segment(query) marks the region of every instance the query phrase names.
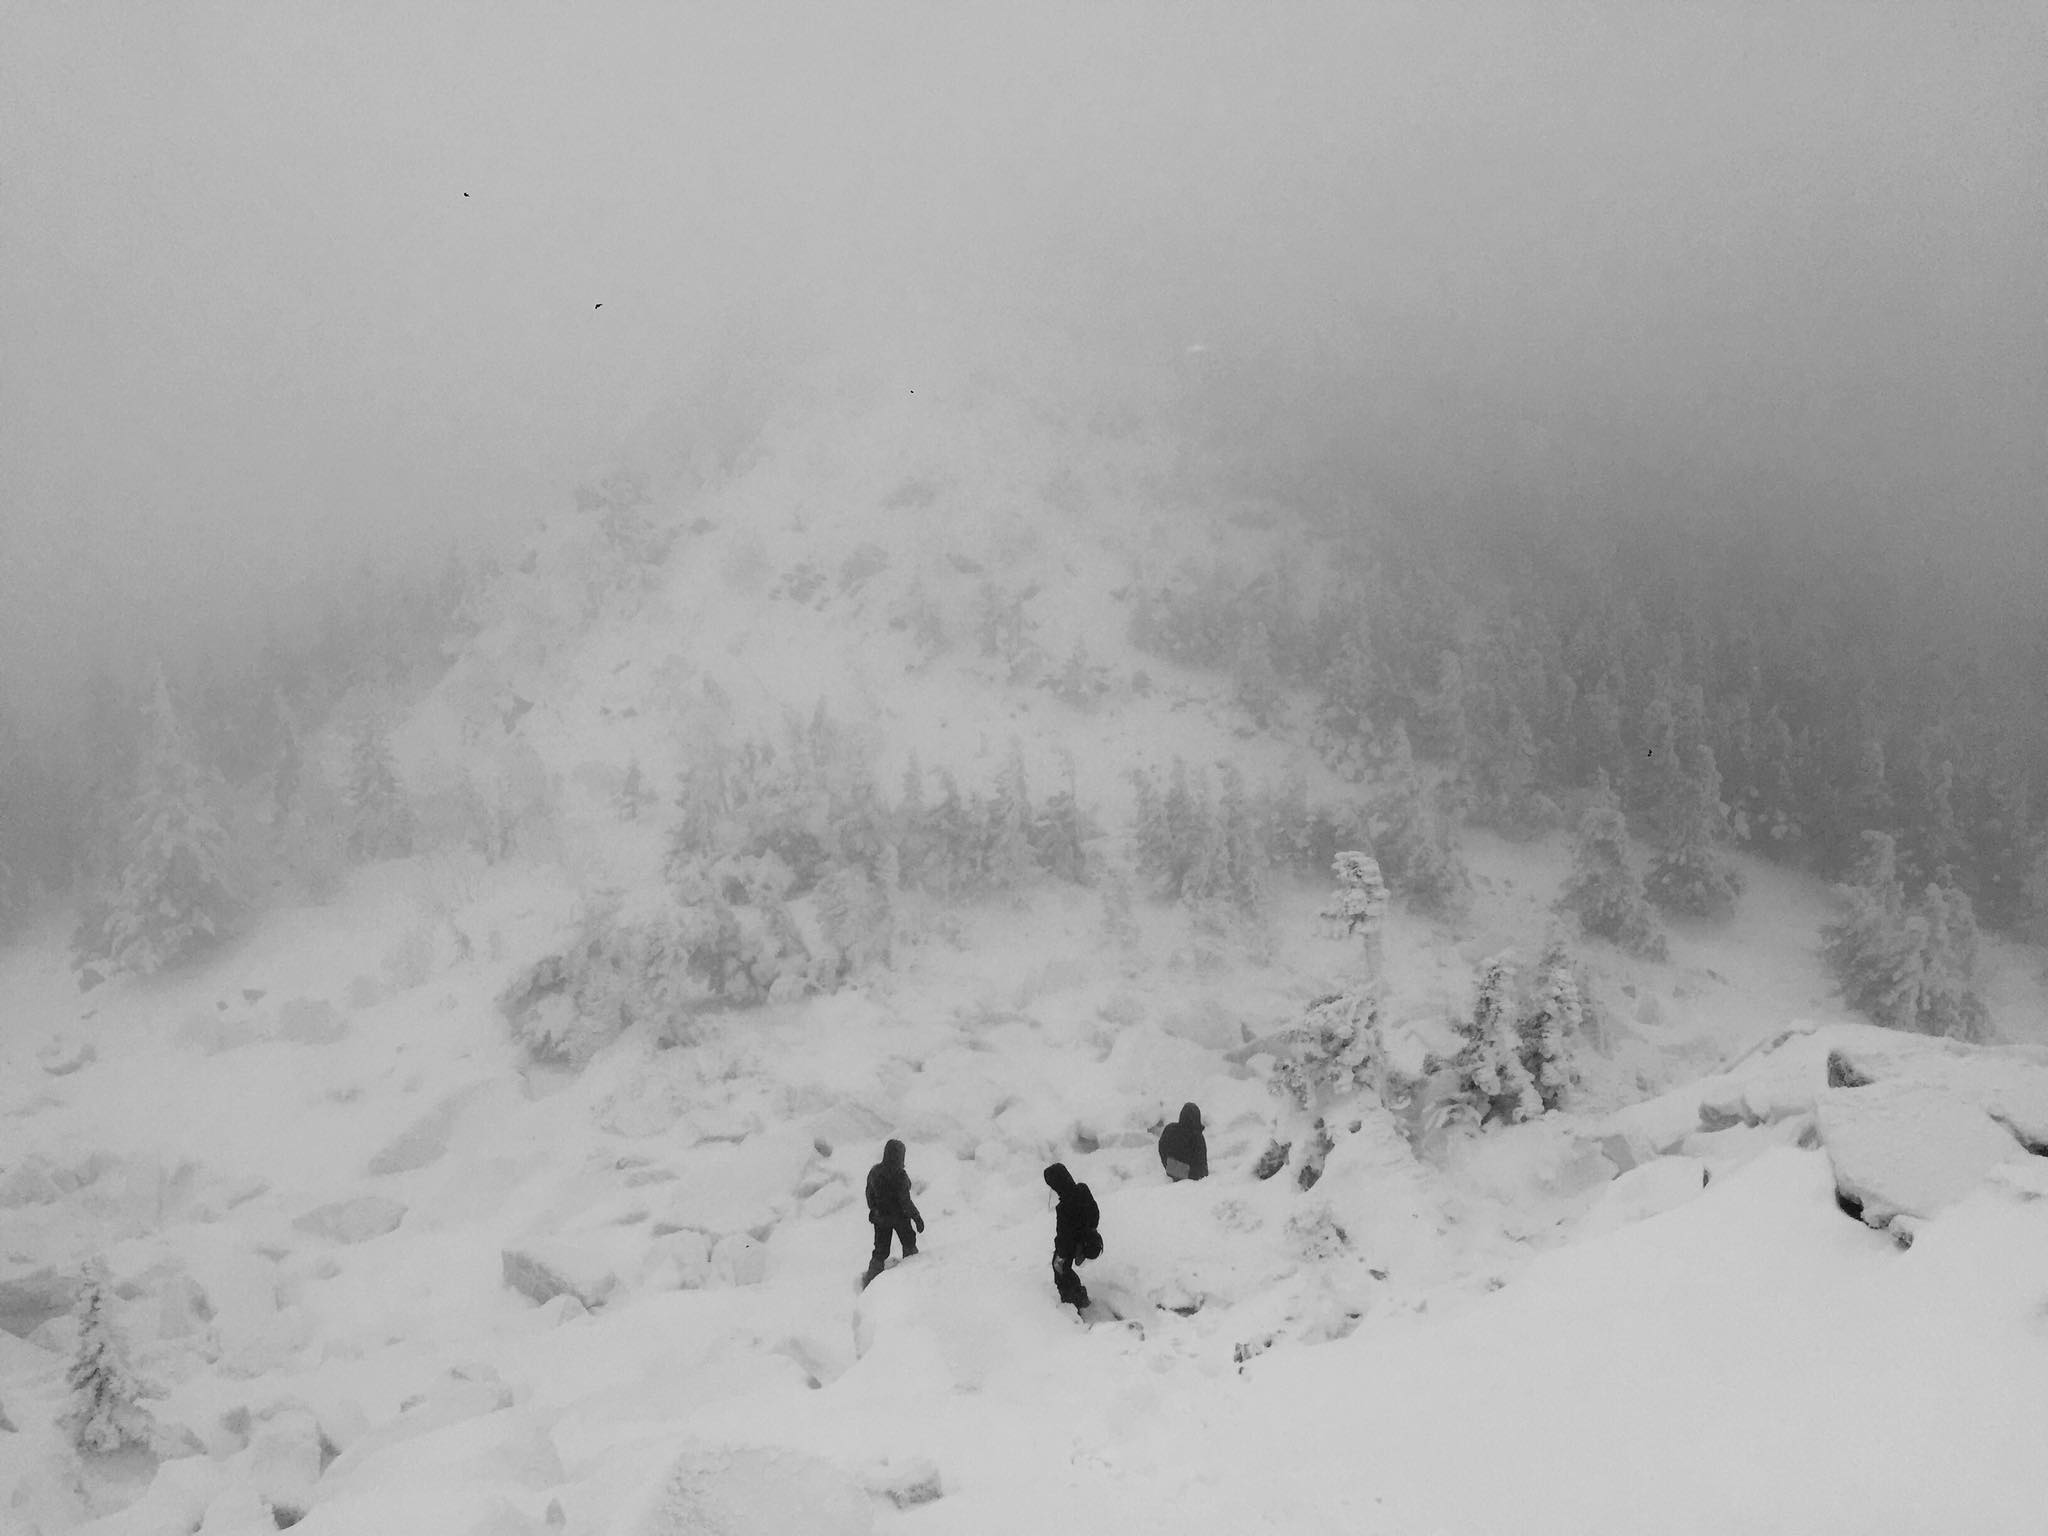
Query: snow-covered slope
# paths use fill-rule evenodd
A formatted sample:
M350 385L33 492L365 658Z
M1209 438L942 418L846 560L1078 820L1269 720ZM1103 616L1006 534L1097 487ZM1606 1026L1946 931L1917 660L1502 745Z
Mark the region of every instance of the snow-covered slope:
M498 865L447 852L359 871L332 905L279 915L191 974L76 994L54 932L0 958L0 1326L0 1530L249 1533L296 1514L308 1533L1282 1531L1446 1532L2037 1531L2047 1500L2047 1182L2038 1050L1963 1051L1828 1019L1817 891L1761 866L1732 924L1675 933L1668 964L1595 957L1608 1038L1573 1112L1415 1154L1390 1115L1361 1104L1312 1190L1251 1171L1268 1142L1303 1133L1240 1050L1344 974L1346 946L1319 933L1315 890L1276 892L1265 941L1206 938L1166 908L1113 937L1096 893L1047 885L1012 903L918 910L891 965L833 996L714 1017L682 1048L634 1030L577 1073L527 1062L493 1004L509 976L568 932L594 893L646 888L662 858L661 826L614 813L630 764L664 787L705 733L767 731L823 702L894 772L911 756L983 779L1017 738L1040 784L1063 772L1116 824L1130 766L1233 757L1252 775L1320 774L1296 718L1257 732L1218 680L1135 654L1125 641L1129 583L1184 558L1252 561L1310 536L1282 511L1208 490L1204 458L1159 425L1177 375L1131 376L1077 404L1049 362L940 366L911 352L889 369L815 370L747 431L682 447L654 432L627 455L677 542L661 564L620 566L586 512L542 528L467 651L400 733L409 783L426 802L466 779L549 831ZM1395 912L1386 939L1389 1020L1424 1037L1465 1004L1479 957L1539 939L1566 850L1467 834L1473 909L1454 927ZM60 1437L72 1277L101 1251L171 1459L82 1469ZM1125 1320L1085 1327L1055 1303L1043 1165L1057 1157L1098 1193L1108 1249L1083 1277ZM869 1241L860 1182L889 1135L909 1142L926 1250L859 1291ZM1152 1136L1186 1099L1204 1108L1214 1177L1166 1185ZM2000 972L2001 1024L2022 1040L2041 1029L2038 985L2016 960ZM1028 645L985 656L974 631L989 592L1030 616ZM1084 707L1039 686L1079 646L1105 685Z

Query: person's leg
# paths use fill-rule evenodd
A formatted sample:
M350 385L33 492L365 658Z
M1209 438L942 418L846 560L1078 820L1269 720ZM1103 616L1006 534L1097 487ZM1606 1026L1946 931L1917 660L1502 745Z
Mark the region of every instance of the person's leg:
M870 1263L862 1285L870 1283L885 1267L889 1252L890 1238L890 1227L878 1222L873 1224L874 1240Z
M1056 1286L1061 1302L1081 1308L1086 1306L1088 1301L1087 1293L1074 1271L1071 1252L1062 1246L1056 1245L1053 1260L1053 1272Z
M914 1226L907 1219L898 1223L895 1230L901 1249L903 1257L907 1258L919 1253Z

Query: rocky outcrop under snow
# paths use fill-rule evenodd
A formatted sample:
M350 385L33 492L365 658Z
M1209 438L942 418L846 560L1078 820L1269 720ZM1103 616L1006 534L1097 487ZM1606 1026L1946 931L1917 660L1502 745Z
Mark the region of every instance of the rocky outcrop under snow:
M659 1486L624 1528L632 1536L833 1536L868 1536L874 1525L874 1502L857 1481L821 1458L785 1448L705 1445L688 1447L674 1460Z
M1829 1154L1841 1207L1876 1227L1893 1225L1900 1235L1970 1193L1998 1165L2048 1151L2048 1053L2037 1047L1981 1046L1859 1025L1796 1026L1759 1045L1713 1077L1620 1111L1601 1130L1640 1160L1677 1151L1709 1156L1716 1146L1774 1132L1818 1143Z

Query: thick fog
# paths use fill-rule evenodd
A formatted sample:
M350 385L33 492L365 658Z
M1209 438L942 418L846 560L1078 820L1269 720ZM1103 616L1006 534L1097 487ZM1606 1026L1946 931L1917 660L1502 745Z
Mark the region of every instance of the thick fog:
M1208 347L1222 422L1311 458L1310 474L1389 505L1511 517L1529 508L1874 521L2008 576L2039 556L2048 455L2048 24L2039 5L1232 5L1146 5L13 5L0 21L0 631L10 685L35 694L266 609L293 579L375 552L422 561L558 506L640 414L728 368L890 332L1043 323L1140 359Z

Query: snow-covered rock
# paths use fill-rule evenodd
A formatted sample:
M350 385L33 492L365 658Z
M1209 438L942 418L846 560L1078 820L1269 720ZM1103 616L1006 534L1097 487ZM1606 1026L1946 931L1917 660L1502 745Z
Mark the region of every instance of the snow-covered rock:
M192 1012L178 1025L175 1036L178 1043L209 1056L251 1045L264 1038L263 1031L257 1020L242 1012L215 1008L204 1008Z
M96 1049L92 1041L75 1030L60 1030L49 1038L36 1052L37 1063L45 1073L55 1076L71 1075L96 1060Z
M294 1228L343 1244L354 1244L387 1234L397 1228L405 1216L407 1207L400 1202L383 1196L363 1195L322 1205L296 1218L293 1223Z
M616 1536L869 1536L874 1524L873 1501L857 1481L820 1457L782 1447L705 1445L687 1448L672 1463L656 1489L616 1527Z
M190 1275L174 1274L163 1281L159 1292L157 1338L163 1342L189 1338L202 1333L214 1315L212 1306L203 1288Z
M230 1487L219 1494L206 1506L196 1536L272 1536L279 1527L271 1507L252 1485L241 1483Z
M445 1155L452 1130L463 1111L484 1090L485 1084L473 1084L447 1095L431 1110L416 1120L373 1155L366 1170L373 1176L383 1176L407 1172L428 1166Z
M68 1315L75 1304L79 1287L79 1277L44 1269L28 1275L0 1280L0 1330L19 1338L28 1338L48 1320Z
M278 1007L274 1031L276 1039L306 1045L324 1045L336 1043L346 1037L349 1028L342 1014L327 1000L300 997L286 1001Z
M189 1536L202 1522L204 1513L229 1480L226 1469L206 1456L163 1461L141 1497L123 1509L73 1528L70 1536Z
M504 1283L537 1303L544 1303L559 1295L572 1295L589 1310L601 1307L620 1283L617 1273L590 1252L567 1240L534 1239L502 1250L501 1266Z
M355 1439L328 1466L324 1480L338 1485L354 1478L363 1468L393 1448L467 1420L496 1413L511 1406L515 1395L505 1384L486 1375L459 1376L452 1373L436 1380L428 1390L409 1402L396 1417L376 1425Z
M1821 1138L1833 1168L1839 1197L1871 1226L1882 1226L1898 1215L1927 1219L1972 1192L1995 1166L2027 1155L2010 1131L1991 1119L1980 1105L1942 1085L1907 1079L1825 1091L1817 1111Z
M884 1499L899 1509L913 1508L934 1502L943 1496L943 1483L939 1469L929 1458L913 1456L902 1458L883 1458L864 1469L861 1482L873 1498Z
M1575 1230L1585 1236L1611 1231L1679 1207L1698 1197L1708 1184L1708 1166L1700 1159L1683 1156L1666 1156L1649 1161L1619 1175L1604 1189L1596 1202L1580 1219Z
M302 1516L311 1506L327 1454L316 1418L305 1408L286 1408L274 1413L251 1434L248 1477L252 1486L280 1516Z
M735 1286L759 1285L765 1281L767 1272L766 1247L748 1234L734 1232L719 1240L712 1250L710 1258L711 1273L719 1283Z

